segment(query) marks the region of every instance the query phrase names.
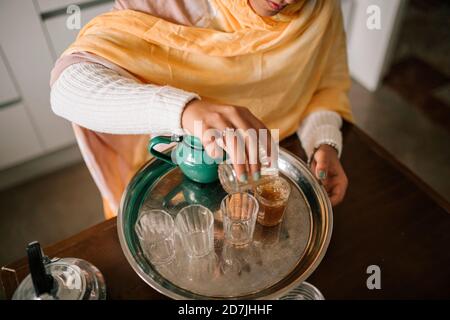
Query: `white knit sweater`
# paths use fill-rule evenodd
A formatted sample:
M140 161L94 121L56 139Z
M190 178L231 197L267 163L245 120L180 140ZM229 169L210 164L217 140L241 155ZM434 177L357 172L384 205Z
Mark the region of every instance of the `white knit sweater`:
M83 127L99 132L114 134L158 134L177 133L181 132L181 114L186 104L195 98L199 98L197 94L185 91L168 86L160 86L140 83L122 76L116 72L99 64L91 63L77 63L66 68L53 85L51 91L51 105L54 113L66 119ZM297 133L309 158L317 147L322 144L331 144L337 149L340 156L342 148L342 136L340 130L342 119L337 113L329 111L324 110L312 113L304 120Z

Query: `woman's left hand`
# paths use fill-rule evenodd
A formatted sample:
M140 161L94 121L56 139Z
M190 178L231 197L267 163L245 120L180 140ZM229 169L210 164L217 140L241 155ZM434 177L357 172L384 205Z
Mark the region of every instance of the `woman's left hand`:
M340 162L337 151L332 147L328 145L321 145L314 153L311 163L311 170L322 183L327 191L332 205L334 206L342 202L346 192L348 184L348 179Z

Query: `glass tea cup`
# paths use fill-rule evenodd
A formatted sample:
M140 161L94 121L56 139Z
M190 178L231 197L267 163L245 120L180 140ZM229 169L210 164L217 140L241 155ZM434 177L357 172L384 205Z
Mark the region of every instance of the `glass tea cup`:
M270 227L264 226L259 223L255 226L254 237L254 241L261 244L265 247L273 246L279 243L282 229L283 228L283 224L281 223L275 226Z
M273 177L279 174L277 155L278 155L278 149L277 145L272 145L272 153L269 157L264 146L264 142L260 141L258 156L261 164L260 173L257 177L251 175L244 181L240 180L232 164L228 161L221 163L218 167L218 176L220 183L225 191L229 194L240 192L246 192L254 189L258 185L263 184Z
M300 285L293 289L285 295L279 298L279 300L325 300L324 296L323 295L316 287L311 284L307 282L304 282L300 284Z
M221 210L223 218L223 226L225 239L228 243L239 246L250 244L252 240L259 208L257 200L250 194L246 192L237 192L226 196L221 203Z
M173 218L166 211L153 209L151 210L146 210L142 212L135 226L135 231L138 237L144 254L152 264L157 265L168 263L172 261L175 255L174 234L175 228Z
M263 184L270 180L273 177L278 175L278 169L261 167L260 177L257 179L259 180L254 180L253 176L250 176L248 180L242 183L238 178L236 172L231 164L223 163L218 166L218 177L223 189L229 194L240 192L246 192L261 184Z
M192 258L197 258L205 256L212 252L214 248L214 217L211 211L207 208L201 205L190 205L180 210L175 219L176 227L181 239L182 244L188 256Z
M282 221L288 202L291 191L290 183L285 179L279 176L273 178L267 182L256 187L255 190L255 196L259 203L260 208L257 221L262 225L268 227L272 227L277 225Z

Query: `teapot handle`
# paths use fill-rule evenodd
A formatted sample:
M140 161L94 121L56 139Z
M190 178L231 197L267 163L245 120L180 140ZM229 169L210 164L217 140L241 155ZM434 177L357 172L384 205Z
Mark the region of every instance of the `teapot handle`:
M156 145L161 144L170 144L174 142L178 142L182 141L183 137L181 136L177 136L173 135L175 136L157 136L151 139L149 143L148 150L153 156L167 163L175 166L176 165L172 160L170 156L159 151L155 150Z

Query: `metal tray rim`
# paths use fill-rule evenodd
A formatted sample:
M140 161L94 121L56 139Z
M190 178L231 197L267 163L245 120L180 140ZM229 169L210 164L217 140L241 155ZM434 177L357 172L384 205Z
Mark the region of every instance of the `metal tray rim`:
M150 276L141 269L134 258L127 245L123 229L124 225L122 210L128 194L133 183L142 172L157 159L152 158L143 165L135 174L125 189L119 207L117 219L117 228L120 245L125 256L131 267L142 280L158 292L170 298L179 300L194 299L182 295L172 291L153 280ZM319 197L325 207L327 222L327 228L325 231L325 236L322 242L317 255L306 271L299 277L281 289L263 297L259 297L256 299L275 300L284 295L304 281L313 273L323 259L325 255L331 239L333 227L333 214L332 207L325 190L320 184L311 184L314 190L321 197ZM280 153L284 153L289 157L291 162L300 162L302 165L306 166L303 160L291 152L281 147L280 148ZM309 169L307 173L310 179L315 179ZM169 151L173 149L171 147Z

